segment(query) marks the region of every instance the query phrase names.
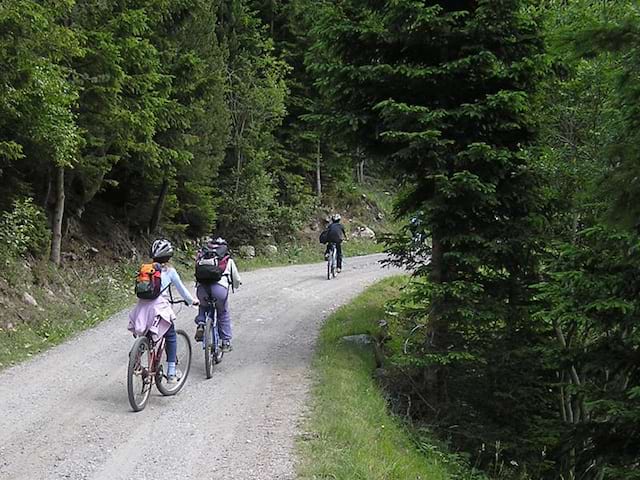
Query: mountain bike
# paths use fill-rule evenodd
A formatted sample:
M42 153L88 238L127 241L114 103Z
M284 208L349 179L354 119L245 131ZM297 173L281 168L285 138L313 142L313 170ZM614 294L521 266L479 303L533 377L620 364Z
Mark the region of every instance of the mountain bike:
M207 298L208 307L205 313L205 325L203 337L203 347L204 353L206 378L209 379L212 377L214 366L222 361L224 353L222 347L218 329L218 321L215 304L215 299Z
M165 344L164 336L158 340L152 340L150 332L136 339L130 351L127 376L127 386L129 402L133 410L137 412L143 410L147 404L154 384L162 395L169 396L177 394L183 387L190 371L192 351L188 335L182 330L176 329L177 342L176 363L176 372L177 382L171 386L168 383L166 354L164 356ZM180 301L170 303L184 303Z
M327 268L327 279L329 280L336 277L337 259L337 251L336 244L332 242L333 243L329 243L328 249Z

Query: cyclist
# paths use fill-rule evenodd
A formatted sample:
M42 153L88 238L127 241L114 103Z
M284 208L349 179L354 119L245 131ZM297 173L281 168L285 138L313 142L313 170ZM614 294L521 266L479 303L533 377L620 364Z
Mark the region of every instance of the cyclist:
M205 248L209 251L217 251L220 258L220 265L224 265L224 270L221 278L218 282L211 284L198 283L196 292L200 303L199 313L195 319L196 326L195 341L202 341L204 332L205 318L209 298L214 299L218 322L218 329L222 343L222 352L232 352L232 332L231 319L228 306L229 288L236 290L242 283L237 267L233 259L228 255L228 244L222 237L207 240L206 247L200 249L196 258L197 262L202 256Z
M159 318L171 324L164 333L167 358L167 373L168 383L177 383L176 368L177 340L174 324L175 315L168 300L172 296L170 287L174 285L184 300L190 305L198 305L199 301L194 299L183 283L176 269L168 263L174 253L173 245L167 240L159 239L153 242L150 251L150 255L154 263L158 263L162 266L161 277L161 288L162 294L155 300L139 300L136 306L129 315L129 331L140 331L133 326L140 324L150 326Z
M346 239L346 235L344 227L340 222L341 220L341 216L338 212L331 216L331 223L327 229L327 247L325 253L325 259L329 259L329 248L331 243L336 244L337 262L337 272L340 273L342 269L342 242Z

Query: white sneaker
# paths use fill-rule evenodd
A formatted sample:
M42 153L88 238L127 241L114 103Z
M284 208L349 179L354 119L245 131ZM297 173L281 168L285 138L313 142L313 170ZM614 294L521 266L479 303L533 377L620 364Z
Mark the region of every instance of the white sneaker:
M167 377L167 385L170 387L175 387L178 383L178 377L175 375L171 375Z

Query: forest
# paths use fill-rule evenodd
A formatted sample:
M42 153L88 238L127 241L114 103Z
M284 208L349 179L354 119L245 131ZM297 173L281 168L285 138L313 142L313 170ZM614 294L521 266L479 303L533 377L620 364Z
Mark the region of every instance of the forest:
M395 212L404 228L385 239L391 262L411 268L413 280L389 309L384 382L392 408L417 430L433 432L486 477L508 479L640 480L640 6L632 0L2 0L0 7L0 248L4 260L29 256L44 257L58 266L68 229L109 215L134 234L192 238L223 230L233 243L256 241L267 233L282 241L302 228L312 211L326 200L353 195L353 185L368 175L392 176L397 185Z

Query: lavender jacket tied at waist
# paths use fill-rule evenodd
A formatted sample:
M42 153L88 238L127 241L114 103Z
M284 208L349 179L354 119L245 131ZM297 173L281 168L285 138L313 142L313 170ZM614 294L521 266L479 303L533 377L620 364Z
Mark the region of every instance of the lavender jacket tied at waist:
M129 314L129 321L128 330L138 336L142 336L150 332L153 340L156 341L163 337L172 324L176 317L170 304L162 295L157 298L152 300L143 300L139 299L136 305Z

